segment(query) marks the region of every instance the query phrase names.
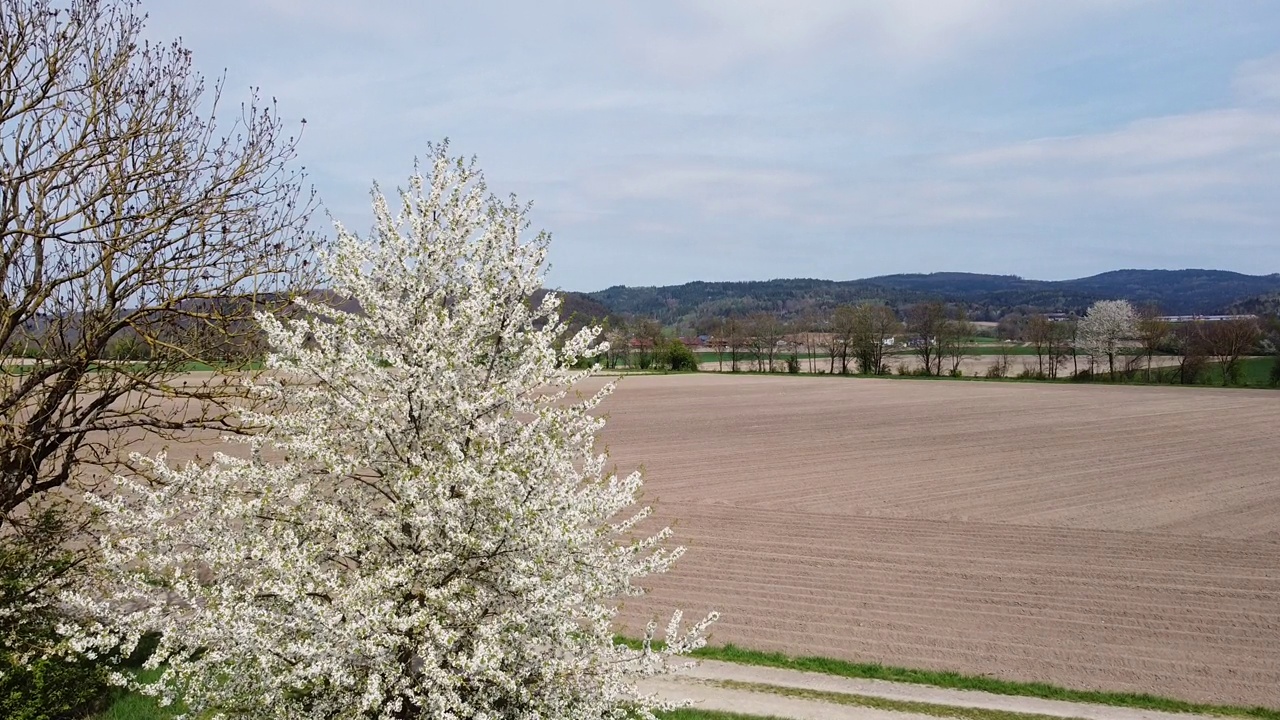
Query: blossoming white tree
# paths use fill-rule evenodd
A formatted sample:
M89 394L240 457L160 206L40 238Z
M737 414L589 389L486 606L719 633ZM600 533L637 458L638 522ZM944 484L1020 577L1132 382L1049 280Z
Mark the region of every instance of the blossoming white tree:
M209 466L169 467L163 455L147 461L151 478L117 478L117 493L94 501L104 514L103 570L96 584L69 599L101 622L79 633L78 646L91 652L123 640L127 650L146 632L161 632L160 646L149 662L164 669L159 681L136 688L171 699L179 696L192 712L256 718L646 718L660 703L636 690L635 678L670 669L669 660L698 646L713 615L682 634L679 613L672 617L664 649L631 650L615 644L612 624L618 599L641 593L637 579L666 571L683 549L663 549L669 528L648 536L637 531L649 509L633 510L642 478L610 473L593 439L604 422L591 413L613 387L582 396L573 387L592 372L569 368L603 351L592 327L566 339L553 293L534 306L529 299L541 286L547 236L523 241L526 207L490 197L474 164L452 159L443 145L432 150L429 176L413 175L397 215L374 188L375 230L367 241L339 228L334 251L324 258L334 292L359 303L359 314L306 303L307 320L259 319L275 352L268 360L274 379L259 390L282 401L287 412L245 417L267 430L252 440L248 460L219 454Z
M1082 348L1094 360L1101 357L1107 358L1111 378L1115 377L1115 357L1120 352L1122 341L1137 336L1137 314L1132 305L1126 300L1105 300L1093 303L1088 309L1085 316L1079 321L1078 340Z

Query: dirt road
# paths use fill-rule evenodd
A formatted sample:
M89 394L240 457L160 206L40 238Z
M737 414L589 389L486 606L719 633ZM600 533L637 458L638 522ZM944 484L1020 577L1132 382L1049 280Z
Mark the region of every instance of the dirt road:
M697 708L803 720L920 720L939 716L881 709L858 704L863 698L877 698L902 702L926 703L951 708L978 708L1044 716L1090 720L1208 720L1208 716L1168 713L1138 709L993 694L979 691L953 690L920 685L845 678L822 674L710 661L704 661L697 667L674 676L653 679L645 683L645 690L674 701L693 700ZM827 696L828 700L800 697L787 693L795 690L812 690Z

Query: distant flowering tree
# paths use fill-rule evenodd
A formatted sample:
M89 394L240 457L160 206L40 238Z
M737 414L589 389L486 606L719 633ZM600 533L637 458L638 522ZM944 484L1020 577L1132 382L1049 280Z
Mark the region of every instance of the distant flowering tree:
M648 718L663 703L636 690L635 679L671 669L670 660L703 644L710 616L683 633L675 613L660 651L651 647L652 622L642 651L615 644L613 622L619 598L640 594L638 579L667 570L684 549L663 549L669 528L648 536L637 531L650 510L633 508L642 478L610 474L594 443L603 421L591 414L613 387L583 397L572 388L592 372L569 369L607 349L594 343L600 329L587 328L566 339L554 293L534 304L529 299L541 286L548 236L521 241L527 207L490 197L475 165L448 157L447 145L433 148L429 176L413 175L397 215L374 188L375 230L367 241L339 228L334 250L323 258L334 292L359 304L359 313L303 302L308 319L258 318L275 352L269 357L270 379L256 389L289 409L274 415L246 414L266 432L249 439L248 460L220 454L207 466L170 467L163 456L142 460L150 477L120 477L110 498L90 498L104 515L103 566L93 585L67 598L98 622L79 632L74 644L88 653L122 642L127 651L147 632L159 632L160 645L148 663L164 671L157 681L132 687L168 700L180 698L196 717L309 718Z
M1110 377L1115 378L1115 358L1120 352L1123 340L1135 338L1137 334L1137 313L1131 304L1124 300L1105 300L1096 302L1088 308L1085 316L1079 321L1077 338L1080 346L1093 360L1103 357L1107 358Z

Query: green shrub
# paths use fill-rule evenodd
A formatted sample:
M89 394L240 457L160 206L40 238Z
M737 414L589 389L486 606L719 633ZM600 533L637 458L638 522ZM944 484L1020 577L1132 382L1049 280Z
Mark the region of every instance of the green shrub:
M1269 384L1273 387L1280 387L1280 354L1276 354L1273 358L1269 376Z
M0 716L10 720L69 720L85 717L102 709L111 700L113 688L107 683L104 669L85 659L70 660L57 656L42 657L31 661L20 661L18 657L7 652L3 660L5 667L0 682Z
M679 339L672 339L664 350L664 363L671 371L696 371L698 367L698 360L695 354Z
M60 640L55 626L62 620L54 601L56 594L78 569L82 558L64 549L73 531L63 512L47 509L32 514L19 523L7 522L6 533L0 540L0 717L12 720L66 720L83 717L100 709L112 696L104 668L87 659L68 659L54 652Z

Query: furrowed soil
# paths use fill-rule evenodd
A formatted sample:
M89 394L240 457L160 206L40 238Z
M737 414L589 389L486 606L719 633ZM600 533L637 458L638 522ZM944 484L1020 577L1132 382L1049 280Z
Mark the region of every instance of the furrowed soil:
M1280 707L1280 393L1248 390L716 375L627 376L604 408L610 420L601 438L621 472L645 466L646 498L689 550L671 574L652 580L650 596L630 601L621 618L628 634L637 635L651 616L664 625L674 607L695 618L714 608L723 614L711 641L753 648L1118 691L1146 692L1203 702Z

